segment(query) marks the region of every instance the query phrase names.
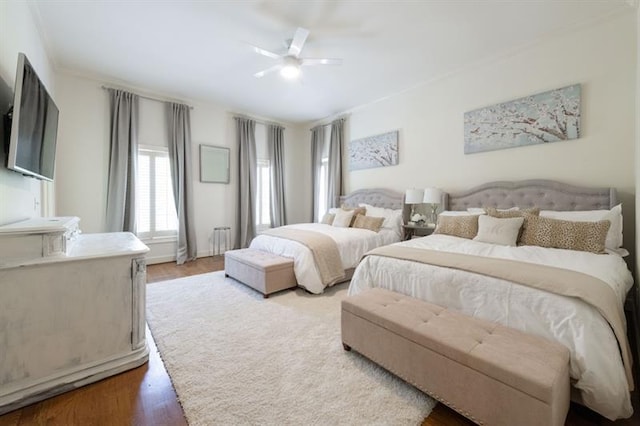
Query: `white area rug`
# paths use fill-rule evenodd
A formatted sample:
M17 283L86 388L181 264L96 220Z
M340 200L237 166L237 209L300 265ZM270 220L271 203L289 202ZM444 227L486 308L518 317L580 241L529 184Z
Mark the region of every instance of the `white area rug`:
M190 425L280 425L284 424L357 425L419 424L432 411L435 401L356 353L343 351L340 335L340 301L346 294L346 284L330 290L322 295L310 295L301 290L282 292L265 299L256 292L224 276L223 271L147 285L147 317L149 325L185 412Z

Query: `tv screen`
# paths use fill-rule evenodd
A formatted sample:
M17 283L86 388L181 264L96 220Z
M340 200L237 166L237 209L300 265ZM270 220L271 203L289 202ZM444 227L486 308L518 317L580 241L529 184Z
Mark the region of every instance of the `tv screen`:
M41 179L52 181L54 176L55 154L59 111L48 92L24 54L20 53L18 59L11 129L7 167L12 170Z

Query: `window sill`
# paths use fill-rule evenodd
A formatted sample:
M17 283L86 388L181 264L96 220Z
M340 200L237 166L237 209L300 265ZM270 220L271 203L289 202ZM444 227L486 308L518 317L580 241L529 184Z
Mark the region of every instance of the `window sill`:
M177 242L177 236L159 236L155 237L138 237L143 243L147 245L162 244L168 243Z

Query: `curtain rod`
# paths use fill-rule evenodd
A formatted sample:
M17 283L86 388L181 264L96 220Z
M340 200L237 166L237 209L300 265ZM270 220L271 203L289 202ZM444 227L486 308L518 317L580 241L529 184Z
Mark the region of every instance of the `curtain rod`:
M254 119L254 118L241 115L235 115L237 116L233 116L234 120L241 119L248 119L253 121L257 124L268 125L275 125L281 127L286 130L285 126L279 123L275 122L267 122L260 120Z
M158 98L153 97L134 93L134 94L140 98L142 98L153 101L166 103L171 102L176 103L180 103L189 107L190 110L194 109L194 107L177 101ZM103 85L100 87L104 90L109 90L109 89L126 91L132 93L130 90L116 88Z

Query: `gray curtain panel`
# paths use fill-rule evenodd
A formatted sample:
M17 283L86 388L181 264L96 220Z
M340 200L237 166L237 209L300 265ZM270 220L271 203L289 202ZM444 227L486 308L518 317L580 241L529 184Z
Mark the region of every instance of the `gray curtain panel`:
M342 166L342 158L344 135L344 119L336 119L331 124L331 128L329 152L328 165L328 178L327 191L328 207L339 207L339 198L343 191Z
M178 220L178 236L176 256L176 263L181 264L196 259L197 255L196 238L193 202L193 189L191 151L191 141L190 108L185 105L173 103L167 103L169 135L169 154L175 203Z
M312 180L312 186L313 190L312 199L312 220L315 224L320 221L321 217L320 215L325 213L318 213L318 207L320 203L320 172L322 161L322 156L325 134L324 126L320 125L313 128L311 130Z
M108 89L110 101L110 152L106 211L106 227L108 232L117 232L121 231L136 232L135 191L135 180L137 168L138 134L138 96L128 92L114 89Z
M255 236L255 213L257 186L257 162L255 136L255 121L247 118L240 117L236 117L236 127L239 165L238 170L238 194L237 217L236 248L244 248L248 247L251 241Z
M270 163L271 178L270 183L271 194L270 205L271 227L278 227L286 224L285 200L284 191L284 136L283 138L284 129L282 126L274 125L267 125L267 140Z

